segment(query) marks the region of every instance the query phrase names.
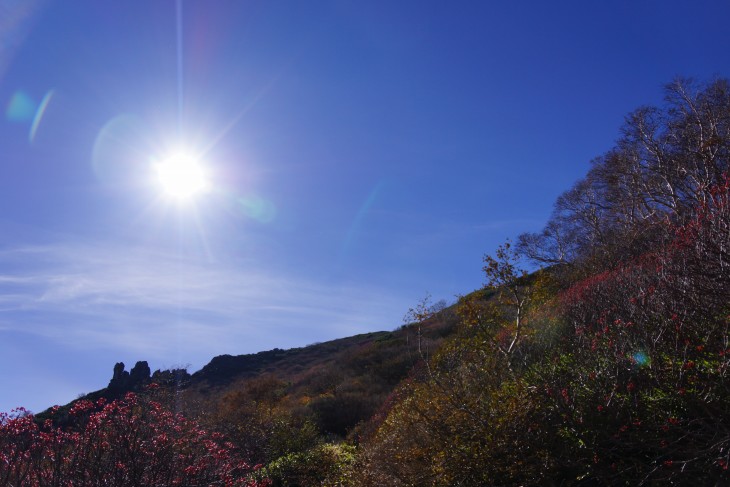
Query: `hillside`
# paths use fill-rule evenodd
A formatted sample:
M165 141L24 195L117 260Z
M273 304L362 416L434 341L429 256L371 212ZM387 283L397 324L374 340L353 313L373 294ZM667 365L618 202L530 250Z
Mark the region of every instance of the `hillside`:
M587 175L557 199L553 215L542 232L521 235L516 244L508 241L484 257L485 288L462 297L451 307L420 305L410 312L412 322L392 332L370 333L295 349L216 357L198 372L151 371L142 361L128 373L117 363L110 386L85 398L115 400L131 390L152 401L148 407L120 407L143 415L164 407L181 413L229 440L228 446L262 468L253 470L247 480L294 486L549 485L727 485L730 481L730 266L730 83L724 79L701 85L678 81L667 87L666 107L644 107L629 115L616 146L594 162ZM67 419L66 412L94 405L82 400L46 417ZM524 269L526 261L544 266L532 273ZM155 380L160 388L144 387Z
M430 363L429 373L404 386L383 422L358 455L355 485L727 485L730 480L730 391L727 380L730 367L730 85L726 79L700 84L679 80L667 86L664 106L642 107L627 116L616 146L593 161L589 173L556 200L553 214L542 231L520 236L516 246L505 244L485 258L484 275L499 297L490 304L466 299L459 303L460 330ZM528 259L552 270L530 282L523 281L520 263Z
M409 373L415 365L437 350L445 338L454 332L456 320L451 307L439 311L439 318L423 325L417 324L404 325L393 331L373 332L286 350L276 349L250 354L217 356L199 370L191 374L185 370L150 371L147 362L139 361L127 372L123 363L116 363L109 386L85 395L60 409L69 410L77 401L120 398L129 391L142 392L150 382L158 384L169 394L175 394L177 404L184 404L183 410L190 415L208 416L232 396L244 394L261 381L276 389L276 401L285 409L293 409L294 405L305 406L305 411L298 412L320 425L322 432L345 436L358 424L366 421L392 391ZM336 416L329 406L345 406L352 415L344 420ZM42 419L48 417L48 410L36 415ZM420 340L421 354L417 347Z

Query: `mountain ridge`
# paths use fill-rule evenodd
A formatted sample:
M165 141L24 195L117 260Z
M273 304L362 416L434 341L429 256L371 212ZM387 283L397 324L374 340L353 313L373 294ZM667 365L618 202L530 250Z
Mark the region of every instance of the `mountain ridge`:
M345 426L336 428L338 434L345 435L358 423L365 422L416 364L423 359L418 350L417 341L421 340L422 352L435 351L445 337L454 332L453 306L438 311L441 318L420 324L405 324L392 331L373 331L288 349L278 348L240 355L224 354L215 356L200 369L192 373L183 368L151 371L147 361L138 361L128 372L123 362L115 363L109 384L105 387L83 395L64 405L48 408L35 416L41 421L53 416L54 420L63 422L67 412L79 401L115 400L129 392L142 393L151 384L156 384L176 396L179 407L187 414L202 415L218 406L226 397L246 390L250 382L267 378L273 379L286 386L287 396L293 396L292 402L308 402L308 398L327 397L345 391L349 394L368 396L368 406ZM358 392L351 392L354 386Z

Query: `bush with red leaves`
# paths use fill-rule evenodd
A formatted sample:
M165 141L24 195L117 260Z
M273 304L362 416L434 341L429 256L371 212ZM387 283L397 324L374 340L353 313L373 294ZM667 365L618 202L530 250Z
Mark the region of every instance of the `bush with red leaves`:
M129 393L123 399L107 402L103 399L96 402L78 401L69 412L74 424L66 428L58 427L49 419L39 425L33 416L22 409L16 409L10 414L0 413L0 485L40 487L47 486L88 486L92 485L125 486L238 486L252 487L269 484L252 480L249 474L253 470L237 453L233 445L225 441L219 434L206 431L195 422L168 410L159 403L142 396Z

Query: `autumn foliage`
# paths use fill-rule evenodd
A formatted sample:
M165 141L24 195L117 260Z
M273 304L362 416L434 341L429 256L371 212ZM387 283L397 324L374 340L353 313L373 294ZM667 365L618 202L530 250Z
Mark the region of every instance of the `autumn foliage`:
M0 485L13 486L86 486L97 485L122 486L254 486L267 484L250 480L248 475L251 469L238 455L232 444L226 442L219 434L207 432L196 423L165 408L158 402L130 393L122 399L109 402L100 399L97 403L78 401L69 413L74 425L64 428L54 425L52 418L39 425L33 416L22 410L0 415Z
M730 365L730 184L727 177L730 160L730 87L724 79L699 88L681 81L668 86L666 108L644 107L629 116L617 146L595 162L586 177L558 199L554 215L542 233L521 235L514 255L506 244L484 260L488 287L459 300L460 332L430 360L423 373L401 387L397 398L360 455L359 485L725 485L730 483L730 389L727 382ZM548 267L528 277L515 266L521 256Z
M615 148L595 160L588 174L556 201L554 214L542 232L523 235L484 257L485 286L448 307L425 302L409 313L406 325L393 332L353 337L354 348L335 342L293 351L273 351L290 370L243 378L217 400L198 410L201 423L184 418L143 395L110 402L79 401L72 410L70 427L58 427L51 419L41 423L21 410L0 417L0 485L253 485L267 477L273 485L391 486L490 485L730 485L730 187L730 83L719 79L704 86L681 81L668 86L665 107L644 107L629 115ZM337 354L330 362L312 354L335 346ZM216 366L231 371L223 365L252 358L223 357ZM239 453L264 465L251 470ZM224 432L233 443L201 428ZM524 271L526 262L534 265L532 273Z
M621 266L583 280L573 285L560 296L563 315L574 331L572 353L563 353L559 371L545 384L551 397L554 417L570 435L572 446L562 462L610 482L642 480L711 484L728 481L727 468L730 443L730 413L727 408L730 392L727 386L729 329L730 321L727 258L730 217L728 205L730 186L725 182L709 189L709 197L689 222L677 228L672 242Z

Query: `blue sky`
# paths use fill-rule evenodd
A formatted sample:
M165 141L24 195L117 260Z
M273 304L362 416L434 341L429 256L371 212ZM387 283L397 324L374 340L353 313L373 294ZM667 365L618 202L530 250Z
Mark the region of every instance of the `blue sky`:
M214 356L290 347L399 326L406 311L427 295L449 301L482 285L481 259L507 238L542 228L556 197L586 172L591 160L611 147L626 114L641 105L662 103L662 86L680 75L704 80L730 74L727 1L506 2L374 1L131 1L127 2L0 0L0 399L2 412L21 405L37 411L107 385L116 361L147 360L153 369L185 365L196 371ZM207 172L212 189L183 204L165 198L152 166L180 144L195 152Z

